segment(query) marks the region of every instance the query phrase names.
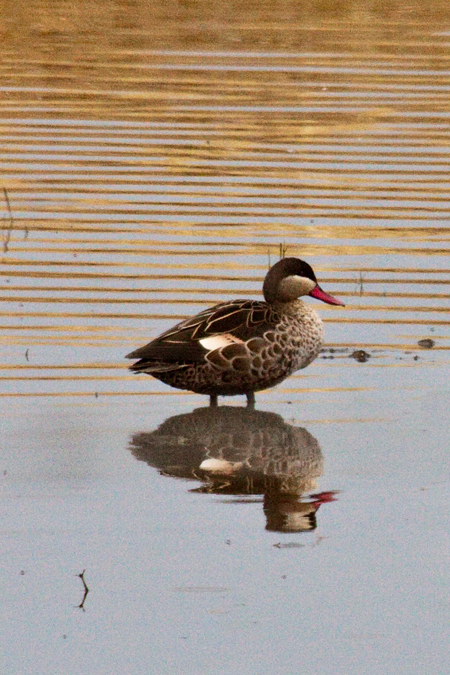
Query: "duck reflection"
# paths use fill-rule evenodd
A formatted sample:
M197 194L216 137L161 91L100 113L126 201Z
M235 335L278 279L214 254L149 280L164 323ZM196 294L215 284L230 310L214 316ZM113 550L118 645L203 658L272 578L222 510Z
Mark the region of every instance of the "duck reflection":
M292 532L312 530L316 527L316 513L321 504L333 500L333 493L310 494L317 488L317 478L323 474L323 456L318 442L306 429L288 424L278 414L246 408L221 406L201 408L166 419L154 432L136 434L131 438L130 449L135 457L158 469L165 475L202 481L203 485L195 491L234 495L264 495L264 511L267 519L266 530Z

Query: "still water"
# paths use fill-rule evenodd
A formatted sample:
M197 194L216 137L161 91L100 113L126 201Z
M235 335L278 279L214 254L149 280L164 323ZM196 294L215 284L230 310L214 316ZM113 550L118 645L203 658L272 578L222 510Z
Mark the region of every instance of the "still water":
M294 673L434 674L447 672L449 656L449 383L450 5L437 0L244 3L109 0L105 2L0 2L0 55L1 379L2 633L6 651L3 672L36 675L81 673L290 675ZM185 317L227 298L261 298L262 279L281 251L308 260L326 290L344 300L346 308L320 305L328 343L316 362L272 390L257 394L256 411L246 411L241 397L224 400L217 412L207 409L207 398L170 389L153 378L129 374L123 356Z

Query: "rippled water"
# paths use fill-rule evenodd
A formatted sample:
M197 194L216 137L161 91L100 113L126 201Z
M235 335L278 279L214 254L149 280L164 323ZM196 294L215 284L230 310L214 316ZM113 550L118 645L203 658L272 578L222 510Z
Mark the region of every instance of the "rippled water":
M348 493L364 502L364 481L380 478L365 512L363 533L374 532L377 491L400 512L408 491L448 481L447 436L449 312L450 8L445 2L394 2L272 3L80 2L0 3L0 206L3 252L1 262L1 404L8 437L4 462L10 506L26 475L32 490L52 491L53 479L74 481L83 494L90 480L99 481L103 500L86 492L89 507L100 509L98 527L117 527L117 521L103 521L109 472L124 471L130 483L114 487L135 494L152 479L156 497L171 491L171 505L186 495L187 522L204 522L207 502L187 500L185 487L131 460L130 452L170 475L201 477L185 456L176 458L185 473L155 457L154 430L173 415L186 435L184 416L207 400L170 389L147 376L131 376L122 357L180 319L227 298L260 298L264 274L282 250L311 262L324 288L346 301L346 308L318 307L326 323L327 347L316 363L256 398L260 407L286 420L285 435L295 426L320 435L310 443L325 455L325 476L318 482L323 494ZM364 635L349 626L346 636L368 672L414 672L414 627L398 638L406 658L389 642L388 658L361 656L357 642L386 651L386 639L369 620ZM165 640L157 650L157 672L195 673L212 665L190 643L177 662ZM266 629L251 636L245 623L251 665L246 670L219 648L214 672L274 673L275 664L255 665ZM334 619L324 623L320 639L334 645L334 672L347 674L353 668L338 643ZM162 576L176 550L177 527L172 523L163 530L170 556L161 554ZM31 563L20 551L34 547L25 539L22 548L9 544L15 567ZM437 627L430 618L426 628L437 643L436 664L446 655ZM334 517L323 536L345 538L345 529ZM301 663L277 651L289 674ZM217 624L210 640L236 637ZM348 559L341 573L351 577L359 566ZM76 457L58 457L68 438ZM47 671L55 656L50 647L39 672ZM322 672L308 651L306 672ZM265 580L268 596L277 604L277 587ZM358 349L371 355L363 364L350 356ZM181 611L180 599L169 601L169 616ZM439 540L444 535L428 522L424 529ZM132 571L124 603L138 582ZM108 443L116 448L113 465L105 455ZM272 503L265 491L264 513L273 515ZM390 618L389 632L394 634L403 620ZM317 622L313 599L305 620ZM186 551L183 570L199 557ZM444 496L433 494L435 510L442 509ZM111 672L106 659L91 672ZM338 505L329 503L319 513L337 513ZM224 530L233 515L220 510ZM407 583L408 566L394 566ZM34 518L31 496L22 509ZM384 549L386 569L390 568L392 549ZM81 662L75 648L71 661L77 669ZM71 565L89 566L74 554ZM246 548L243 565L253 570ZM336 611L342 611L342 597L335 600ZM365 611L357 602L356 621ZM443 592L437 581L429 593ZM395 545L411 546L407 536ZM356 528L349 512L346 527ZM135 621L130 609L123 622ZM251 536L244 527L236 537ZM87 450L93 442L95 462ZM324 654L319 663L331 668ZM288 630L280 617L279 631Z

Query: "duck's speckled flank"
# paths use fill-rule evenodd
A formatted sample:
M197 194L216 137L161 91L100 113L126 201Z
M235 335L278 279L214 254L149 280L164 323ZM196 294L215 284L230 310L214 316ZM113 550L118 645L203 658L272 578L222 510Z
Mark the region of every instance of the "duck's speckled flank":
M319 353L323 343L323 324L317 313L301 301L275 306L280 320L260 337L252 338L241 344L232 344L208 353L204 363L186 365L174 371L153 374L165 383L178 388L191 390L197 393L227 395L245 394L250 391L258 391L274 386L296 371L309 365Z

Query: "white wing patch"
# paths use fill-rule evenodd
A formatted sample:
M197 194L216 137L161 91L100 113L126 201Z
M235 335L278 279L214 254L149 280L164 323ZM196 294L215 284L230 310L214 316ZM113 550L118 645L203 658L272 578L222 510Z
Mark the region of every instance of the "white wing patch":
M203 460L199 467L202 470L212 473L229 475L232 473L237 471L242 468L243 464L242 462L233 463L229 461L221 459L211 458Z
M210 351L224 347L228 345L238 343L242 345L244 341L230 334L223 333L218 335L213 336L201 339L199 342L204 348Z

